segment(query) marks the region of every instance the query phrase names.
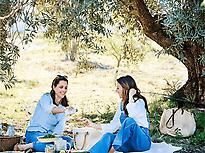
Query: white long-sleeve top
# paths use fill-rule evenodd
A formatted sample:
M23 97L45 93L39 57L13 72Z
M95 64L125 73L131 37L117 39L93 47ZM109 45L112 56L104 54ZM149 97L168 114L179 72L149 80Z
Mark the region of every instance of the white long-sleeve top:
M134 119L138 125L147 128L149 128L149 125L147 117L147 113L143 99L139 99L134 103L128 103L126 107L128 112L128 116ZM119 129L121 125L120 121L121 109L121 103L123 102L119 102L118 105L117 110L113 118L110 123L106 124L101 124L103 133L112 132L110 133L114 132Z

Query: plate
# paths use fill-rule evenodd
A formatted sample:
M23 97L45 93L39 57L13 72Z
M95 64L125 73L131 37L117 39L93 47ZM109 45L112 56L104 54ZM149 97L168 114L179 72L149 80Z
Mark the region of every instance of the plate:
M50 142L53 142L58 139L58 137L52 138L44 138L44 136L41 136L37 138L39 142L48 142L46 143Z

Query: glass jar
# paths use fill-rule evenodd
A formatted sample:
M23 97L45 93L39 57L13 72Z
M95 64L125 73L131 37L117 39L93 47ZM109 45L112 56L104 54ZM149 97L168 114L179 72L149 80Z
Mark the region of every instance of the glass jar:
M7 129L7 130L6 134L10 137L13 137L15 134L14 126L13 125L9 125Z
M4 135L3 134L3 126L0 122L0 136Z

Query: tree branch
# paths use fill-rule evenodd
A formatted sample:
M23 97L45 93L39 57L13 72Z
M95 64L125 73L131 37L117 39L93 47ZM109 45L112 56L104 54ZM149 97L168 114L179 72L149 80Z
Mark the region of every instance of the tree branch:
M0 20L4 20L16 14L22 7L22 5L18 3L19 4L15 4L17 5L13 7L11 12L7 15L2 17L0 17Z
M168 48L173 42L173 40L167 37L165 33L163 31L160 24L156 22L154 17L152 17L148 9L143 0L135 0L135 4L134 9L138 18L138 19L141 24L146 35L161 46L161 47L166 48Z

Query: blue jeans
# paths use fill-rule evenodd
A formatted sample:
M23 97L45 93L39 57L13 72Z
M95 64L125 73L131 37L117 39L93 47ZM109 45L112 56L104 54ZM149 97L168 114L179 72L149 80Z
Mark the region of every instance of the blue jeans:
M36 131L26 131L26 144L31 143L33 143L33 147L34 151L39 152L44 152L45 150L46 145L51 144L55 144L52 142L47 143L43 142L39 142L37 138L40 136L44 136L48 134L49 133L45 133ZM61 136L61 138L67 141L67 148L69 148L73 146L72 138L68 136Z
M151 146L151 139L149 135L149 130L146 128L141 127L137 125L137 124L133 118L127 117L123 123L117 134L108 133L104 134L102 138L88 151L91 153L108 153L111 147L113 146L113 147L116 151L123 152L127 152L144 151L149 150Z

